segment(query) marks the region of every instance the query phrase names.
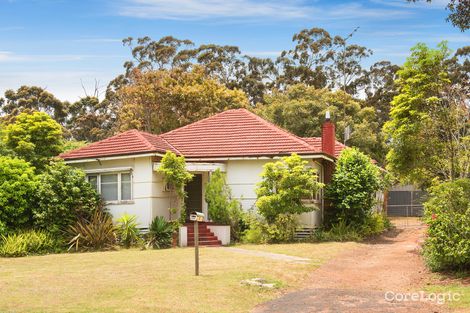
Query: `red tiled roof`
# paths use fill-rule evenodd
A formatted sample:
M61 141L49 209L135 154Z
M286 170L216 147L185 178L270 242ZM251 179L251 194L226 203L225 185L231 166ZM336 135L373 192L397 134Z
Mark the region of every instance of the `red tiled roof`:
M321 151L322 147L322 141L321 137L304 137L302 139L315 148ZM338 157L342 150L343 150L348 147L347 146L338 141L335 141L335 157Z
M298 137L280 128L245 109L233 109L212 116L188 125L160 135L155 135L135 130L131 130L106 139L60 155L60 157L67 160L148 153L153 152L164 153L168 150L187 157L198 157L202 158L221 157L265 156L286 155L293 153L304 154L322 153L321 144L321 138L317 137L303 138ZM336 141L336 152L336 157L345 146Z
M78 149L61 154L60 157L67 160L100 157L121 155L136 154L152 152L160 152L164 153L168 150L174 150L165 140L155 135L135 130L130 130L101 141L93 143Z
M215 115L191 124L160 135L164 139L174 147L183 155L189 157L258 156L286 155L295 152L299 154L321 153L321 149L316 149L300 138L276 126L245 109L233 109Z

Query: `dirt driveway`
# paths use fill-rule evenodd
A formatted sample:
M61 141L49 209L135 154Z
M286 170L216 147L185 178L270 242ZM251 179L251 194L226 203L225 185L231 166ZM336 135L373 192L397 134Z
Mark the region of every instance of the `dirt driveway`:
M311 274L311 287L303 290L286 294L282 297L261 305L254 309L255 313L268 312L296 313L305 312L388 312L398 313L405 312L447 312L444 306L430 301L400 301L402 296L414 292L420 292L428 274L419 255L419 242L423 239L424 227L415 219L412 223L397 223L397 229L391 231L377 239L367 243L359 248L345 253L325 264Z

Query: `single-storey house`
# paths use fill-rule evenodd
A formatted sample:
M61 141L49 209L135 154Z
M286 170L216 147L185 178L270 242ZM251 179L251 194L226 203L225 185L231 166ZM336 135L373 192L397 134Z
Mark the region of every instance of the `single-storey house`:
M101 195L114 219L125 213L136 215L141 226L146 228L156 216L169 217L170 192L162 177L157 171L161 159L168 150L185 157L188 171L194 174L193 180L187 184L186 211L200 211L210 220L204 198L205 186L210 179L211 173L217 169L226 173L227 183L232 191L232 196L239 200L245 210L254 208L256 200L255 188L261 177L263 165L294 153L308 161L311 166L317 169L319 180L327 184L331 180L335 159L345 146L335 140L335 127L327 115L323 125L321 137L301 138L267 121L246 109L232 109L160 135L156 135L136 130L130 130L61 155L65 162L84 170L89 181ZM314 199L310 199L311 205L317 206L319 210L304 214L299 217L301 223L306 227L315 227L321 224L325 206L322 191Z

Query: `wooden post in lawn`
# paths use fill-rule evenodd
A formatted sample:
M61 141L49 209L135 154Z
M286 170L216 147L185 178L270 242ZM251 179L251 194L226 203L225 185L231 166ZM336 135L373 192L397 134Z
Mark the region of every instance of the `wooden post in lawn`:
M204 214L200 212L195 211L190 214L190 220L194 222L194 236L195 256L195 275L199 277L199 232L198 223L199 221L203 222L204 220Z
M199 274L199 241L198 225L198 221L197 218L195 222L194 220L194 236L195 254L195 275L198 276Z

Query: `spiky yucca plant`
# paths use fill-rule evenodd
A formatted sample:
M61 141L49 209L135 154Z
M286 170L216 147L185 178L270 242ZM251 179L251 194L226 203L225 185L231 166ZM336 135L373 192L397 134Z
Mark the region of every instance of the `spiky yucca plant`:
M140 235L140 231L138 227L137 218L135 215L124 214L117 220L116 231L118 239L120 245L124 246L125 248L129 248L138 244L141 240Z
M81 250L85 251L94 250L107 250L113 248L116 242L115 228L111 216L101 210L96 210L89 219L82 218L74 225L70 226L67 232L70 238L68 251L73 249L76 251Z
M171 246L172 242L172 236L174 232L174 226L170 222L166 221L164 217L158 215L152 222L149 228L149 231L147 235L147 247L152 247L158 249L167 248Z

